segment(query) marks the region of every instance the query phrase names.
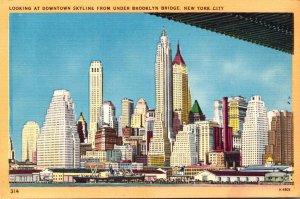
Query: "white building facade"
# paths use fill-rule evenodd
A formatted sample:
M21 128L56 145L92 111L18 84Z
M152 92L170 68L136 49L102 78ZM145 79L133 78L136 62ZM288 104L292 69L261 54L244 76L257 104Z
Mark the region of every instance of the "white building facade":
M243 166L254 165L259 165L263 164L262 156L265 152L265 147L268 143L268 119L265 104L262 100L261 96L252 96L248 104L247 109L244 126L243 125L242 144L242 162Z
M100 116L102 108L103 100L103 67L101 62L99 61L92 61L90 65L89 74L89 97L90 103L89 101L90 109L90 123L89 128L90 126L89 135L89 143L93 144L92 145L92 148L95 148L95 135L98 129L99 124L101 116Z
M118 123L115 112L115 107L111 101L107 101L103 102L102 112L101 127L109 127L115 129L117 132L118 128Z
M195 134L190 130L190 126L188 125L184 125L183 127L183 131L179 131L176 137L176 139L171 156L171 162L170 166L183 166L197 164L198 162L198 155L196 149Z
M263 172L254 172L256 173L251 172L247 172L229 171L204 171L194 176L195 180L204 181L211 181L221 183L254 183L263 182L265 178L265 173Z
M213 121L218 123L221 126L219 127L223 127L223 104L222 100L218 100L214 101L214 116Z
M79 168L80 160L80 145L79 136L77 132L76 122L75 117L75 109L69 91L63 90L56 90L53 95L52 100L49 106L41 132L37 142L37 167L42 169L47 168Z
M163 125L166 129L168 133L168 137L170 140L174 139L172 127L173 119L173 89L172 64L171 49L169 41L167 34L164 29L161 35L160 40L157 45L156 59L155 66L155 83L156 109L156 113L161 114L161 118Z

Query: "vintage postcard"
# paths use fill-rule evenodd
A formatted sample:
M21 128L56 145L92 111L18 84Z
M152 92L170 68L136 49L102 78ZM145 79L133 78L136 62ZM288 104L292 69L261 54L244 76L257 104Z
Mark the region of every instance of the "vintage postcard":
M1 2L1 117L1 182L0 198L193 198L300 197L299 176L299 114L299 33L300 5L298 1L219 1L206 2L198 1L170 2L130 0L93 0L52 1L40 0L6 0Z

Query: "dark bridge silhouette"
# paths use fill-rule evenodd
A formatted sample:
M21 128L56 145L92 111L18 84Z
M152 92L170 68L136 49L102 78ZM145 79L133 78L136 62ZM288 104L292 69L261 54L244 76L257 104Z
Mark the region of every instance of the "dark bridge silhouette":
M219 33L239 39L247 41L281 51L286 53L293 54L294 46L294 29L293 27L294 17L292 13L151 13L151 14L171 20L179 22L197 27Z

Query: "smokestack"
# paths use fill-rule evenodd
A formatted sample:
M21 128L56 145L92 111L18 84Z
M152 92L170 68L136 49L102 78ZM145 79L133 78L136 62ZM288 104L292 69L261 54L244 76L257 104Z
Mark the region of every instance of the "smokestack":
M214 133L214 150L217 151L223 151L222 135L222 128L218 127L214 127L213 129Z
M231 152L233 148L233 140L232 129L228 124L228 99L227 97L223 97L223 134L223 141L224 139L223 146L224 152Z
M224 132L223 136L224 142L223 141L224 147L223 145L224 152L228 151L228 144L229 146L228 140L229 142L228 137L229 137L228 132L228 99L227 97L223 97L223 134Z

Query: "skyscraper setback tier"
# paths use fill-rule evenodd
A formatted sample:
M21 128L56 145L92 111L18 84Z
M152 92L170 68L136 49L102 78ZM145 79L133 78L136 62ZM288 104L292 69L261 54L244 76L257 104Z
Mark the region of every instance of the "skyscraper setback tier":
M163 123L164 129L165 127L167 131L169 140L174 139L172 126L173 116L173 79L171 51L169 40L167 34L164 29L161 35L160 40L157 45L156 59L155 66L155 77L156 109L156 113L161 114L161 119Z
M168 166L170 165L171 147L170 141L169 141L167 132L166 127L163 126L163 124L160 113L156 112L155 115L155 119L153 131L153 136L151 139L149 148L148 159L148 165L157 166Z
M264 163L262 158L265 151L265 147L268 143L268 120L264 101L262 101L261 96L252 96L250 101L248 103L245 120L243 127L242 140L242 166L256 165L260 165Z
M89 133L89 143L93 144L92 145L92 148L95 148L95 135L98 129L101 115L103 99L103 70L102 63L99 61L92 61L90 65L89 72L89 95L90 115L90 123L89 128L90 126Z
M80 158L80 143L76 125L74 105L69 92L65 90L55 90L46 115L45 120L41 129L41 133L38 139L37 144L37 167L42 169L43 168L79 168Z
M293 116L292 112L275 110L273 111L268 112L268 115L271 115L271 125L268 134L268 144L266 147L266 151L263 158L265 162L270 156L272 158L274 163L277 164L281 163L282 164L293 164L293 147L294 149L293 140Z

